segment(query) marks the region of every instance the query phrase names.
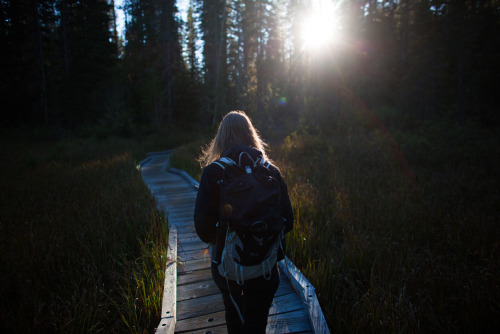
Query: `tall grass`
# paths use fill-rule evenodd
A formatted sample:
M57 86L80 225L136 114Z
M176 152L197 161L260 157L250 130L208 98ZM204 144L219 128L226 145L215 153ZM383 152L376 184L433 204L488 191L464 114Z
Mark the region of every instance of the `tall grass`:
M180 169L185 171L196 180L200 180L202 171L201 166L197 159L198 159L202 152L202 150L207 143L202 138L176 148L170 158L170 164L172 167Z
M159 321L168 235L167 222L157 209L156 204L136 167L147 151L166 149L178 144L156 134L147 138L132 140L109 138L101 141L92 138L59 142L26 140L19 136L2 136L0 168L0 295L1 320L0 331L4 333L29 332L151 332Z
M351 131L342 136L310 134L306 131L289 136L277 153L278 162L286 176L296 216L295 228L288 238L291 245L289 254L316 287L331 329L343 332L488 332L499 326L498 215L495 206L499 199L497 170L490 165L491 157L499 154L495 136L478 128L457 133L447 126L435 132L427 125L424 132L416 135L399 132L397 136L408 159L408 165L392 136L378 129Z
M391 134L379 126L348 120L351 124L301 130L290 135L280 144L273 146L270 155L280 168L286 180L295 214L295 229L287 235L288 254L316 288L327 321L332 332L366 333L491 332L500 327L500 294L498 205L499 201L498 135L473 125L463 126L442 123L426 124L411 131L394 130ZM199 172L199 167L193 158L199 154L199 144L179 153L179 159L173 158L178 168Z

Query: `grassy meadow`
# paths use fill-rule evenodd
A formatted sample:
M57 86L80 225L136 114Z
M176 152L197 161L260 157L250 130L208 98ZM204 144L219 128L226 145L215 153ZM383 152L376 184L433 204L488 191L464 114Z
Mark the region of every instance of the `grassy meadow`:
M3 132L1 141L0 180L0 304L1 312L0 333L34 332L67 333L109 332L130 333L151 333L159 321L167 247L168 231L166 219L158 211L154 200L143 182L137 165L147 152L167 149L177 145L182 136L149 135L141 138L119 139L111 137L78 139L59 141L34 137L26 139L22 134Z
M326 318L332 333L426 333L431 332L452 333L492 332L500 326L499 249L498 205L499 201L498 134L470 124L463 126L438 122L403 131L397 130L389 132L380 124L367 122L348 127L308 128L293 133L271 147L270 156L280 168L286 180L295 214L295 228L287 237L288 255L315 286ZM195 158L200 152L201 141L183 147L175 153L171 161L174 166L186 170L199 180L200 170Z
M315 286L331 332L362 333L492 332L499 327L499 265L498 246L499 160L498 133L472 124L462 125L439 122L423 124L410 129L384 128L381 123L344 120L331 127L304 127L283 138L276 138L270 131L270 155L285 176L295 215L295 229L287 235L287 254ZM211 135L172 131L167 135L150 135L125 139L103 136L57 141L2 132L0 170L0 300L2 333L35 332L75 333L86 332L152 332L159 320L168 233L166 220L156 209L155 202L141 178L137 165L150 152L177 147L170 163L199 179L202 171L195 159Z

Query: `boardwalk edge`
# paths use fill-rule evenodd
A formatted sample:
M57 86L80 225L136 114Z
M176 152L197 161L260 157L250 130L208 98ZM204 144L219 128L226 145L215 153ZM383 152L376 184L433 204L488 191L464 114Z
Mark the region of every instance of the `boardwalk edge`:
M174 168L168 168L168 172L175 174L176 174L182 177L193 187L197 190L199 187L199 182L197 181L184 171Z
M169 235L167 257L162 304L161 321L156 329L155 333L160 334L169 334L174 333L176 324L176 310L177 288L177 232L175 225L169 223Z
M330 332L325 319L315 292L315 288L306 278L287 256L286 258L278 263L280 271L286 275L289 278L303 302L306 306L309 318L315 334L330 334Z

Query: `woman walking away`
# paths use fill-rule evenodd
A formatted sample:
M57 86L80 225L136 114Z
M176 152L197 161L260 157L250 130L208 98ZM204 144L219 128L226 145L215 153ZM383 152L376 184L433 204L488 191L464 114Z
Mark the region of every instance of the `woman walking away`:
M247 115L241 111L231 111L223 119L214 138L201 155L200 160L203 169L197 197L194 218L196 231L201 240L208 243L211 253L211 262L212 277L222 294L225 308L225 318L229 333L265 333L269 311L280 281L277 261L284 258L283 243L284 234L293 228L293 213L286 185L277 167L270 163L265 151L266 144L262 141Z

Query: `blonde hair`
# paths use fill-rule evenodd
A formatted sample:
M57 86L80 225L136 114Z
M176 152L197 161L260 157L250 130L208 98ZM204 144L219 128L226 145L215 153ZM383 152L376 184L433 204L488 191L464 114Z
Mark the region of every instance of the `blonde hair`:
M264 159L269 161L266 154L265 149L267 145L260 137L257 130L254 127L249 117L242 111L230 111L223 119L220 124L216 135L209 145L206 146L198 160L200 163L202 168L207 166L214 161L220 158L224 152L233 146L240 145L245 145L259 150L262 154Z

